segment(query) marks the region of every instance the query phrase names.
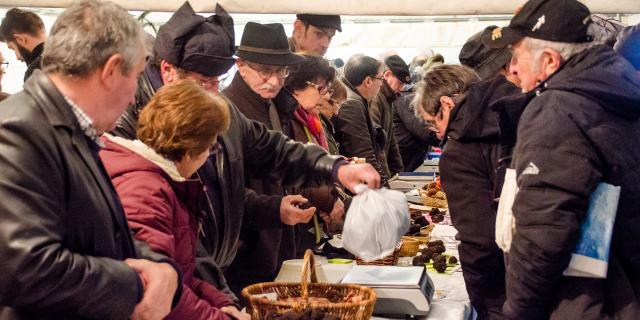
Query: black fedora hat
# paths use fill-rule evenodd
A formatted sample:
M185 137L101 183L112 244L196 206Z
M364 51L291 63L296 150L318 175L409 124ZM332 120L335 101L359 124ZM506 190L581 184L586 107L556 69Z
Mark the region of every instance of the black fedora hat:
M157 56L182 69L208 76L218 76L224 74L234 63L235 42L234 37L233 20L220 5L216 5L215 15L205 18L195 13L189 3L185 2L172 16L168 22L159 28L154 48Z
M302 56L292 53L289 46L287 37L282 24L277 23L269 24L261 24L253 22L248 22L245 27L236 55L240 58L252 62L268 65L277 65L281 66L299 64L305 59Z

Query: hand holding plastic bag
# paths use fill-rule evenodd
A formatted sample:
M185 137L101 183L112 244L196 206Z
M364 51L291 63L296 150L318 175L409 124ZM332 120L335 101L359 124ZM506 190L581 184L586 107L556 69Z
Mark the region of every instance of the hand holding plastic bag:
M361 259L368 261L379 259L392 254L402 236L409 230L410 218L406 196L402 192L386 189L371 190L365 185L356 186L356 195L353 199L350 207L346 215L342 238L344 248Z

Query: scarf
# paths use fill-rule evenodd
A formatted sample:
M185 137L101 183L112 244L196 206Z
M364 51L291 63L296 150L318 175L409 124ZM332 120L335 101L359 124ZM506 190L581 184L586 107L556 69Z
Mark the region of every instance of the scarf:
M300 106L299 105L295 112L296 119L302 123L307 134L311 136L309 140L314 143L320 145L323 149L328 150L328 145L322 125L320 118L318 116L309 113Z

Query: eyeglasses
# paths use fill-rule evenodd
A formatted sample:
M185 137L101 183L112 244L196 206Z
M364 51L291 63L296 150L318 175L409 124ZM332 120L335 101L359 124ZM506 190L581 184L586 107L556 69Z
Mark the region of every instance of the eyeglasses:
M315 87L317 91L318 91L320 95L325 95L327 94L332 95L334 92L335 91L327 86L320 86L312 82L308 81L306 81L307 85L309 85Z
M380 76L382 77L378 77L370 76L370 78L382 81L384 80L384 77Z
M9 65L9 61L4 61L0 63L0 67L2 71L6 71L7 70Z
M257 73L263 80L267 80L271 78L274 74L278 79L284 79L289 75L289 71L287 67L270 68L262 66L255 65L246 61L243 62Z
M195 81L200 86L205 89L209 90L213 88L217 88L221 82L225 81L227 77L220 77L216 76L210 77L204 76L198 73L189 71L183 69L179 69L179 73L186 77L187 77Z

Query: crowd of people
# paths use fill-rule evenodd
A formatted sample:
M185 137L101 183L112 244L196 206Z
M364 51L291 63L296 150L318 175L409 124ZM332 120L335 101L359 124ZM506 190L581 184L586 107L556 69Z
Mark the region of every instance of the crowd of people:
M396 173L418 169L431 147L443 147L439 170L457 235L465 285L478 319L636 319L640 313L640 245L633 239L640 227L640 26L630 27L605 39L595 39L590 10L576 0L528 0L506 27L490 26L469 38L459 54L461 65L445 64L440 55L416 57L409 65L396 53L380 59L356 53L341 68L324 57L336 32L343 31L339 15L297 14L291 38L280 24L246 23L237 48L232 17L218 4L212 17L200 16L185 2L158 31L153 40L124 9L108 1L79 0L61 13L48 35L38 15L16 8L9 10L0 25L0 39L28 66L23 90L0 102L0 258L0 319L249 319L240 291L248 285L274 280L284 260L302 257L306 249L318 251L341 227L356 186L363 183L372 188L388 187ZM601 181L621 187L606 279L563 276L579 237L592 193ZM516 171L518 192L513 205L513 241L507 246L496 242L496 216L507 169ZM232 70L230 85L222 87L222 78ZM366 163L354 163L353 158L366 158Z

